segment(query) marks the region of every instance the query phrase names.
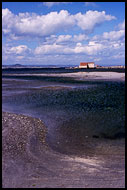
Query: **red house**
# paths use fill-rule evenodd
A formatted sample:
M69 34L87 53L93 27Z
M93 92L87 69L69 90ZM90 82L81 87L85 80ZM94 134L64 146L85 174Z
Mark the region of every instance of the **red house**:
M94 68L95 67L94 62L81 62L79 68Z

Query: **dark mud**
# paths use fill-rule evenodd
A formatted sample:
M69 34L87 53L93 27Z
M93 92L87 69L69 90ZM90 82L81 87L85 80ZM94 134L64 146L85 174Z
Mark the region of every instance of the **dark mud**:
M11 78L7 77L3 78L2 99L2 109L4 112L2 116L2 134L3 148L2 166L3 188L56 188L125 188L125 129L125 83L121 81L78 81L71 78L63 77L26 77L17 77L11 76Z
M125 188L125 181L124 177L125 175L124 166L125 162L124 155L124 140L115 140L99 141L92 139L87 138L86 142L87 146L82 144L82 152L84 149L84 154L80 154L80 150L78 155L72 155L64 154L54 150L47 144L46 139L47 130L43 123L38 119L33 118L22 115L3 112L2 119L2 134L3 156L2 160L3 164L2 174L3 180L3 188L69 188Z

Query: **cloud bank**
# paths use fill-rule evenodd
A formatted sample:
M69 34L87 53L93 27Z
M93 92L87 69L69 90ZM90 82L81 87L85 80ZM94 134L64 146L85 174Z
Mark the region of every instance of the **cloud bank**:
M2 10L2 31L4 35L10 35L10 34L16 37L24 36L39 37L43 37L58 33L62 31L66 31L73 28L74 27L78 27L83 31L87 33L92 33L95 27L96 27L101 24L102 24L106 21L110 21L117 18L113 17L115 16L105 14L105 11L100 12L96 11L88 11L84 14L80 13L75 14L75 15L71 14L66 10L62 10L59 12L51 12L45 15L39 15L32 13L33 14L27 13L19 13L18 15L14 15L8 8Z
M84 61L84 56L87 61L93 60L98 62L107 59L105 60L111 59L115 60L120 59L124 59L125 45L125 19L123 22L119 23L116 29L108 32L104 32L99 35L95 35L89 36L94 33L95 28L105 23L116 19L116 17L108 14L104 11L94 11L90 10L84 13L84 14L80 12L75 14L70 14L67 10L63 10L40 15L39 14L31 13L26 12L26 13L13 14L8 8L2 10L2 30L3 36L7 38L7 42L4 46L4 43L2 51L3 61L7 62L12 61L18 63L41 63L46 63L50 62L54 64L57 62L60 63L66 62L73 63L79 63L80 61ZM23 40L27 42L30 41L36 41L36 47L32 47L27 43L23 43ZM51 7L56 2L44 2L47 3L52 3L52 5L44 5ZM75 34L75 30L79 32ZM19 44L13 42L18 42L19 40Z

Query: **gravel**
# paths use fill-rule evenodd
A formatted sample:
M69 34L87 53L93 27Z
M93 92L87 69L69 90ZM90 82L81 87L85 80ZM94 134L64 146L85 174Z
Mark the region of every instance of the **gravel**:
M3 112L2 117L2 166L3 188L125 188L125 157L124 140L113 140L109 143L108 139L101 148L100 154L94 154L90 156L84 154L83 156L77 155L71 155L63 154L54 150L47 144L46 139L47 130L43 122L39 119L26 116L25 115ZM93 140L101 140L96 138ZM85 153L85 146L84 151Z

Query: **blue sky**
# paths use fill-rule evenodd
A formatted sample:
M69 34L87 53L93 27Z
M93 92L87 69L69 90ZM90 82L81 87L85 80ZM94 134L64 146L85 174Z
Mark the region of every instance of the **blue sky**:
M49 65L79 65L80 62L85 61L93 61L97 64L102 65L125 65L125 2L2 2L2 47L2 64L6 64Z

